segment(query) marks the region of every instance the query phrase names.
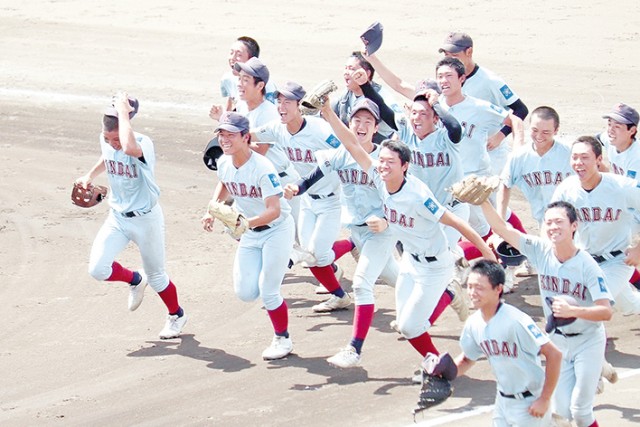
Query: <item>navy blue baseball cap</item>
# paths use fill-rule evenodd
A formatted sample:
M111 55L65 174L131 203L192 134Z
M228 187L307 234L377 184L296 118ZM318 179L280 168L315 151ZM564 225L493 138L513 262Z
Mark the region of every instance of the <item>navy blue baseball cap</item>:
M365 46L365 50L367 55L372 55L381 47L383 39L383 28L382 24L376 21L370 26L365 31L360 37Z
M251 57L248 61L243 63L239 62L234 64L234 69L239 72L243 71L252 76L260 79L266 84L269 80L269 71L267 67L256 57Z
M301 85L291 81L287 81L282 87L278 87L274 94L276 98L280 95L283 95L286 99L299 101L305 96L306 92Z
M611 112L602 117L614 120L616 122L624 124L638 126L640 119L638 111L628 105L623 103L619 103L613 107Z
M362 98L357 101L353 107L349 117L350 121L356 113L361 110L365 110L370 112L374 116L376 123L380 123L380 114L378 105L369 99L367 98Z
M458 53L467 49L473 47L473 42L471 38L468 34L460 32L450 32L446 37L442 46L439 50L440 53L448 52L453 53Z
M130 105L133 109L133 110L129 112L129 119L131 119L137 114L139 107L139 102L136 98L130 97L128 99ZM104 110L104 115L118 118L118 113L116 108L112 105L108 107Z
M218 127L216 128L216 132L221 130L225 130L233 133L237 133L245 131L249 132L250 126L249 120L244 116L238 113L232 112L224 112L220 118Z

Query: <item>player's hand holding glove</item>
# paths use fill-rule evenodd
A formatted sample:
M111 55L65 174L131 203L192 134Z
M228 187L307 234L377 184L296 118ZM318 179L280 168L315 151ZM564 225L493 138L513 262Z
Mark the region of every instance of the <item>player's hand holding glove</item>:
M302 98L300 105L301 113L312 115L317 114L327 100L328 95L338 89L335 83L331 80L324 80L317 85Z
M453 197L464 203L469 203L475 205L480 205L487 200L492 193L500 186L500 178L496 176L487 177L483 176L470 175L460 181L452 185L451 192Z
M89 183L85 185L81 182L75 182L72 190L71 197L72 203L78 206L85 208L93 207L101 202L106 198L108 191L106 187Z
M239 213L232 207L221 202L211 200L208 206L208 214L222 222L226 227L229 234L235 239L239 239L245 231L249 228L247 219L243 215Z
M454 393L450 381L457 377L458 370L456 365L452 358L448 353L444 353L440 356L430 353L428 353L421 365L423 369L423 382L419 396L418 407L414 410L414 414L443 402Z

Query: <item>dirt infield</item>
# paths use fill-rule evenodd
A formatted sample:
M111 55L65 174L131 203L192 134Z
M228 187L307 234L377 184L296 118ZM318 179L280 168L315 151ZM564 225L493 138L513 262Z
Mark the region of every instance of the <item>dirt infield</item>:
M393 11L388 1L324 2L214 1L43 1L21 2L0 0L0 220L0 299L6 330L0 350L0 425L199 425L252 426L308 425L407 426L415 422L411 414L419 392L409 381L420 360L413 349L387 326L394 317L393 287L377 286L377 312L363 351L362 367L351 370L333 369L325 360L349 340L353 310L330 314L314 314L310 307L324 298L313 293L315 281L307 269L296 267L286 276L283 291L290 308L290 325L295 355L269 364L259 357L273 334L261 303L241 303L232 292L231 271L235 242L226 235L203 233L199 220L216 183L215 175L203 166L202 151L213 130L208 106L221 101L217 83L225 69L228 47L239 34L257 38L276 84L293 79L309 88L323 78L333 78L341 87L343 62L352 50L359 49L358 34L376 19L384 23L385 37L379 56L410 82L433 75L438 47L448 30L463 29L474 37L476 61L502 75L530 108L547 104L559 110L563 134L593 134L604 127L601 115L620 100L640 108L639 7L637 0L565 2L543 0L535 3L497 0L448 4L409 0ZM106 204L87 211L70 205L70 184L97 161L101 111L113 92L123 88L140 99L141 107L133 127L154 139L158 160L156 170L166 222L168 269L190 318L181 339L161 341L156 337L165 319L164 305L150 290L138 312L126 311L127 286L95 282L86 272L91 243L106 214ZM640 351L638 317L616 315L608 327L608 360L618 367L622 379L595 399L600 426L625 426L640 423L638 404ZM490 426L489 406L496 390L486 362L482 362L456 383L455 397L416 418L421 425ZM432 329L436 346L457 354L457 340L462 325L449 309ZM541 321L536 280L525 280L507 300ZM125 266L136 267L141 263L136 248L128 248L120 259ZM348 255L342 261L347 288L356 263ZM515 207L534 231L527 206L518 197Z

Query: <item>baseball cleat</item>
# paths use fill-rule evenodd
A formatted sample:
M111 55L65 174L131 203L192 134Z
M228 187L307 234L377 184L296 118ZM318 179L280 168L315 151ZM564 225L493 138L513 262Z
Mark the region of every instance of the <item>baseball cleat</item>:
M605 378L609 383L613 384L617 382L618 380L618 376L617 372L614 367L610 363L605 360L603 363L601 374L601 377Z
M290 254L290 263L289 268L296 264L303 263L307 265L315 265L317 261L315 257L312 253L301 247L298 243L294 243L292 250Z
M399 328L397 320L396 321L395 319L391 321L389 325L391 329L392 329L398 333L401 333Z
M469 307L470 303L468 295L462 288L460 283L458 279L454 277L449 283L448 288L453 295L450 305L452 309L456 312L460 321L464 322L469 316Z
M361 355L357 353L356 349L350 345L341 350L333 356L327 359L328 363L340 368L348 368L355 367L359 365L361 359Z
M515 285L514 280L514 273L515 267L509 266L508 266L504 269L505 271L505 282L503 286L503 294L508 294L512 293Z
M262 356L264 360L275 360L280 359L285 357L291 353L293 349L292 340L286 337L277 335L273 337L271 345L263 351Z
M537 272L534 266L527 260L525 260L522 264L515 269L515 277L528 277L537 275Z
M131 311L135 311L141 304L143 300L145 288L147 287L148 283L147 277L143 269L138 271L141 277L141 280L139 284L129 286L128 309Z
M182 316L174 315L168 315L168 317L164 327L159 334L159 339L170 339L179 337L181 333L182 329L188 320L188 316L184 313Z
M311 308L315 312L329 312L343 309L347 309L351 302L351 297L346 292L342 298L332 295L328 300L314 306Z

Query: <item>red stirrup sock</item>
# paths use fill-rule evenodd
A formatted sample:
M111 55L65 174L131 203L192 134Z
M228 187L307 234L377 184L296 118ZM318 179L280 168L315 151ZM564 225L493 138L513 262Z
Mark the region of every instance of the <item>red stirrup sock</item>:
M507 220L508 223L512 225L513 228L525 234L526 234L526 231L521 221L514 211L511 211L511 214Z
M411 345L424 357L427 353L431 353L439 355L438 349L437 351L428 332L426 332L421 335L417 337L408 340Z
M344 240L340 240L333 243L332 249L335 255L334 261L339 259L345 254L351 251L355 246L353 242L349 238Z
M286 303L287 302L283 300L282 304L277 308L273 310L267 310L269 316L273 326L276 335L288 337L288 308Z
M170 280L168 286L162 291L158 293L158 294L166 306L170 314L175 314L180 311L180 307L178 301L177 290L174 284Z
M337 279L334 272L332 265L329 265L321 267L311 267L310 270L316 279L331 293L341 289L340 284Z
M118 263L114 261L112 264L112 272L110 276L105 281L120 281L130 283L133 279L134 274L133 271L127 269Z
M441 297L430 318L428 319L432 326L440 316L451 302L453 297L449 291L445 290Z

